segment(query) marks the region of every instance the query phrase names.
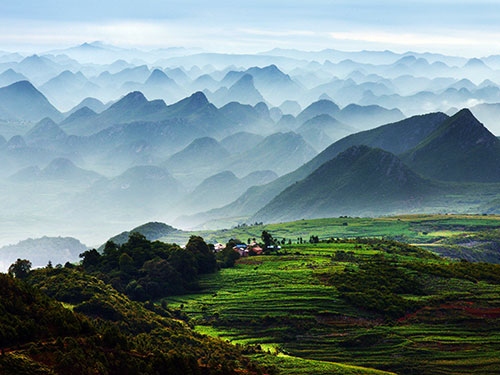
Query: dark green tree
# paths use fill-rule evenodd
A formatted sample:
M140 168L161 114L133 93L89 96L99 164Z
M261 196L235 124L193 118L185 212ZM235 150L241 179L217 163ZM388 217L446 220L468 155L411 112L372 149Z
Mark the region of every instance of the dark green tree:
M100 255L95 249L91 249L93 250L88 250L80 254L79 257L82 258L82 264L85 269L88 269L89 267L97 265L99 263ZM105 245L108 245L109 241L108 243Z
M269 232L265 231L263 231L261 235L261 238L264 243L264 245L265 249L269 248L269 247L274 245L274 240L272 236Z
M199 273L210 273L216 271L216 261L215 254L210 249L201 236L191 236L186 246L186 251L191 252L195 257L197 261L198 265L198 269Z
M234 245L230 247L226 247L216 255L216 257L222 268L228 268L233 267L236 261L236 260L240 258L240 254L237 251L233 250Z
M120 256L119 261L120 271L124 273L129 275L133 273L134 271L134 262L132 258L126 253L124 253Z
M23 259L17 259L17 261L9 267L8 271L9 275L13 276L16 278L23 279L27 277L31 269L32 265L32 264L29 260Z

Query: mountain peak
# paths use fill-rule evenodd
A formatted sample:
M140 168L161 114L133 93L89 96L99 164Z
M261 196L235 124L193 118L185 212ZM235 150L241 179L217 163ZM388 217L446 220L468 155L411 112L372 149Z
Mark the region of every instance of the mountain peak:
M49 163L49 164L44 170L44 171L52 173L58 173L64 171L65 171L76 168L76 167L72 161L68 159L64 158L57 158L53 160Z
M250 74L245 74L231 87L241 87L254 86L254 80L252 75Z
M134 91L132 92L131 92L126 95L112 106L112 107L119 106L128 106L126 107L133 105L143 104L147 102L147 100L141 91Z
M37 91L33 84L27 80L23 80L14 83L6 87L11 89L26 92L33 92Z
M7 143L7 148L10 149L14 149L26 147L26 143L23 137L19 135L16 135L9 139L9 140Z
M39 121L36 125L37 126L42 127L57 126L57 125L51 118L47 117L45 117L45 118Z
M210 103L209 102L206 96L203 92L199 91L198 91L194 93L188 98L190 102L191 103L197 107L201 107L206 105Z
M151 73L149 77L146 81L145 83L148 84L159 84L170 83L174 81L166 74L161 70L159 69L154 69Z
M500 141L483 126L466 107L448 119L441 125L422 142L403 156L404 160L416 171L424 176L447 181L480 182L495 182L500 181Z
M485 68L489 69L489 68L481 59L475 58L470 58L464 66L464 68Z
M323 114L328 114L331 116L333 116L341 110L333 101L327 100L322 99L312 103L301 112L297 117L298 122L302 123L318 115Z
M304 179L291 185L278 195L252 218L267 221L278 221L284 218L291 219L324 217L351 214L375 213L414 204L431 192L433 188L431 184L414 173L393 154L379 149L374 149L364 145L350 147L333 158L320 166Z

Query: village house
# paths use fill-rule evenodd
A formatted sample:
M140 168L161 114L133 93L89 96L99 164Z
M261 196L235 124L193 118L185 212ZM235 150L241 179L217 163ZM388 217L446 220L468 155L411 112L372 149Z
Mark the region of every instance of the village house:
M260 255L263 253L263 249L254 242L255 243L253 243L249 245L242 244L240 245L236 245L236 246L232 248L239 253L241 257L249 256L251 253L255 253L255 255Z
M214 252L217 253L221 251L226 247L225 245L221 243L216 243L218 244L214 244Z

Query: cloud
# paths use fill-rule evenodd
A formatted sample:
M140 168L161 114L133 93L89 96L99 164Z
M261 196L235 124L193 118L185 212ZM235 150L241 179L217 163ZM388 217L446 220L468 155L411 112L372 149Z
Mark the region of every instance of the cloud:
M487 31L448 29L430 29L423 32L418 32L409 28L398 28L389 25L384 28L374 25L366 25L362 28L333 21L328 25L294 25L277 23L272 27L247 24L231 24L197 20L176 19L164 20L127 19L93 22L44 21L0 18L0 49L36 52L70 46L94 40L101 40L107 43L125 47L148 49L173 46L198 47L215 52L225 52L246 53L261 52L276 47L315 50L330 48L347 50L372 49L380 50L391 49L397 52L405 52L409 49L423 51L449 53L470 56L497 53L500 43L500 33Z
M282 37L305 36L314 36L318 34L314 31L308 30L281 30L283 31L276 30L272 30L252 29L242 28L235 31L246 34L263 36Z
M372 31L360 32L330 32L329 35L332 39L358 41L373 43L406 45L408 46L421 45L468 45L477 43L477 39L432 34L434 35L405 33L393 33L376 31L370 30Z

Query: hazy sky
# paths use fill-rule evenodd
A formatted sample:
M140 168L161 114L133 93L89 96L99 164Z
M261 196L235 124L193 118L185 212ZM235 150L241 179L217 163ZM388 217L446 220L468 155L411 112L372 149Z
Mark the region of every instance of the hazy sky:
M209 51L240 52L262 51L277 47L313 50L332 48L348 50L371 49L378 50L389 49L401 52L409 50L420 51L433 51L469 56L500 54L500 1L453 1L449 0L399 1L354 0L348 1L296 0L239 1L213 0L134 1L128 0L0 0L0 49L7 50L38 51L68 46L98 40L123 46L132 46L146 49L175 46L201 47Z

